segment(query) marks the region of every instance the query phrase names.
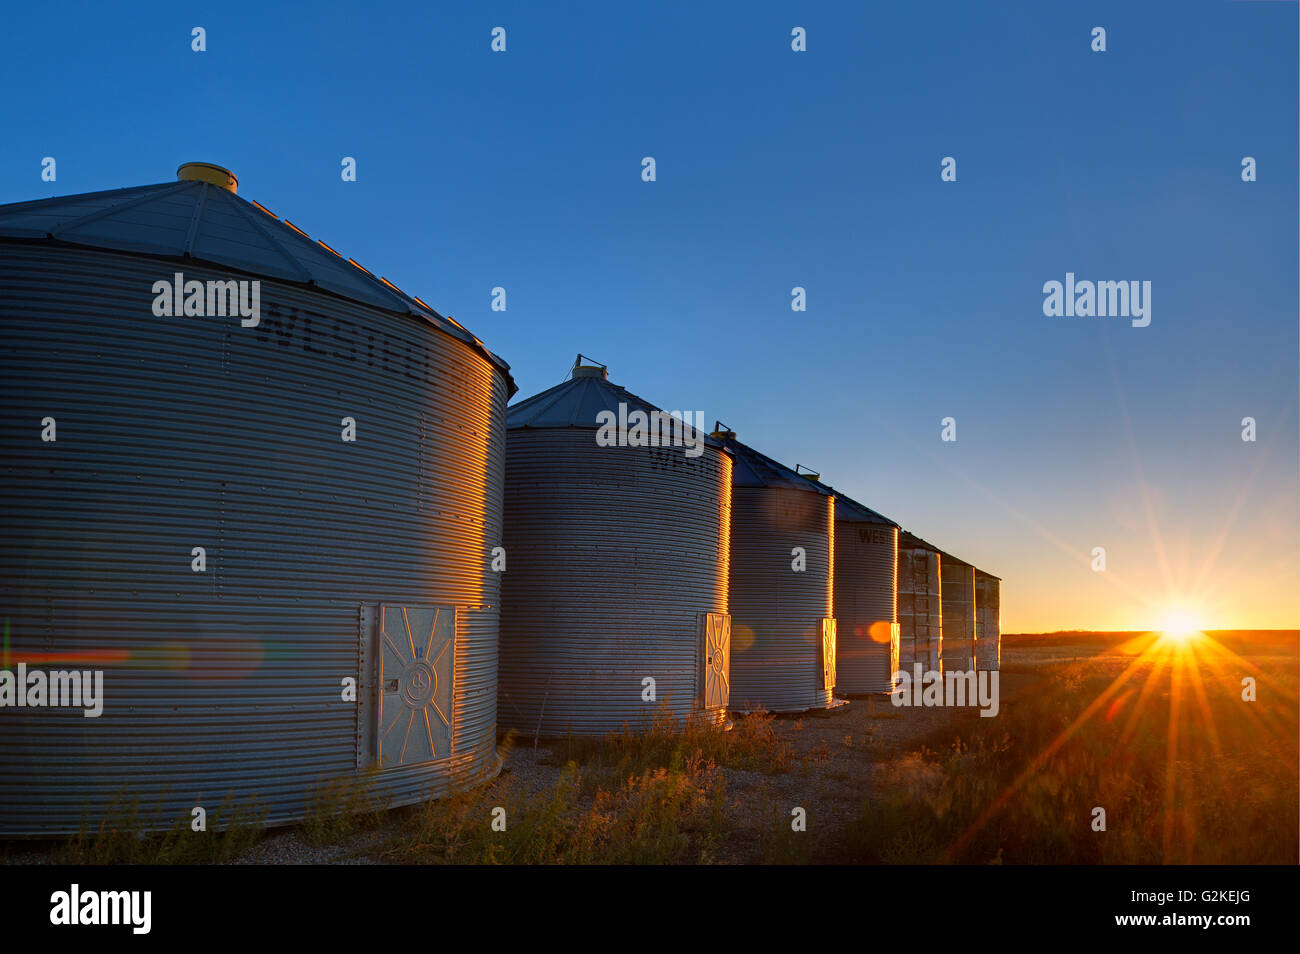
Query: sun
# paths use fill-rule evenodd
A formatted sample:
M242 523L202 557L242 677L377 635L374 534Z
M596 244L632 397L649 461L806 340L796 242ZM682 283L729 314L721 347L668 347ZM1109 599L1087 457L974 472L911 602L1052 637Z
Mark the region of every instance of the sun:
M1190 606L1175 606L1169 608L1162 616L1159 628L1163 638L1182 643L1188 642L1202 635L1205 625L1200 613Z

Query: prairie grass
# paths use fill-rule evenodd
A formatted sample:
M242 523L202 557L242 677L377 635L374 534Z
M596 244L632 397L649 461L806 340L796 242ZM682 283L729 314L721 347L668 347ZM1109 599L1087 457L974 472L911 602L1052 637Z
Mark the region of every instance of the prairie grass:
M299 833L308 844L319 846L333 843L357 832L376 828L384 822L390 801L374 791L379 768L372 767L361 775L343 777L329 781L322 785L309 803L307 812L298 826Z
M929 737L927 746L882 765L875 789L846 833L842 861L873 863L1235 864L1242 863L1297 863L1297 716L1294 660L1263 673L1250 661L1208 647L1194 655L1173 651L1132 660L1111 658L1055 663L1032 669L1040 681L1005 707L998 718L970 720ZM1243 701L1241 678L1258 678L1258 701ZM1105 831L1094 830L1097 807L1105 810Z
M158 831L141 809L140 800L120 792L97 825L84 819L78 832L53 847L52 858L56 863L74 865L145 864L191 864L229 861L258 843L264 833L266 812L259 808L255 798L241 804L229 796L206 814L204 831L192 831L192 816L188 814L176 820L170 828Z
M650 864L709 863L728 830L725 782L715 763L697 755L675 768L654 767L624 777L606 772L590 785L584 783L583 770L574 762L567 763L556 784L533 793L524 793L508 778L411 809L397 834L379 854L384 862L418 864Z
M312 845L333 844L359 831L373 831L365 851L382 862L416 864L692 864L742 860L784 865L810 863L1295 864L1300 831L1294 808L1298 799L1296 640L1278 637L1261 646L1238 634L1163 653L1151 634L1048 634L1005 667L1000 715L986 719L961 710L932 731L915 726L902 748L895 739L913 713L868 699L857 721L840 725L751 714L730 728L675 721L662 706L643 730L627 728L602 738L567 738L551 744L552 766L535 775L508 773L484 785L393 812L376 792L375 772L322 785L296 829ZM144 833L160 815L121 795L102 821L55 845L52 860L70 864L152 864L222 862L237 857L261 839L266 813L253 801L238 806L230 799L209 811L206 832L192 832L188 814L166 830ZM807 831L792 828L798 806L808 807ZM1243 700L1242 678L1255 679L1256 701ZM1105 810L1105 830L1097 830L1097 808Z
M775 865L802 865L812 863L814 850L807 827L808 822L805 813L802 829L796 830L793 809L784 805L774 804L766 791L760 801L759 859L762 864Z
M655 713L649 727L639 731L626 727L603 738L569 737L556 743L553 749L557 762L574 762L590 770L594 769L624 777L636 776L657 768L678 770L690 759L703 759L721 767L777 774L789 771L794 761L793 746L778 736L773 715L760 713L737 718L732 729L695 722L680 723L662 705Z

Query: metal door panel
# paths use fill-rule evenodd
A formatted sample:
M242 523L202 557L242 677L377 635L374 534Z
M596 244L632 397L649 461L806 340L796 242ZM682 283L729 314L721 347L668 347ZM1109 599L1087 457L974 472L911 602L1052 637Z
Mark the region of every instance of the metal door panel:
M456 609L451 606L425 607L384 605L380 609L379 650L379 680L376 758L381 767L416 764L447 758L452 755L452 709L455 647Z
M729 703L730 679L730 656L731 618L728 614L706 613L704 617L703 703L705 709L726 708Z

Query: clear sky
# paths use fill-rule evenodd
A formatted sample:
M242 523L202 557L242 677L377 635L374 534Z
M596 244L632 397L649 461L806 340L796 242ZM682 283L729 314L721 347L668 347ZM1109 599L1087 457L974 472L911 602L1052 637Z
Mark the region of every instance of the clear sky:
M1297 202L1297 4L1282 2L1142 3L308 4L8 4L0 40L0 203L172 180L181 161L217 162L238 174L240 192L466 324L512 364L522 398L560 381L579 350L611 366L611 380L664 407L702 411L774 458L819 467L824 479L953 553L1003 577L1003 631L1154 627L1171 605L1187 603L1213 627L1300 627ZM1151 281L1151 325L1136 329L1124 318L1045 317L1043 284L1077 279ZM956 442L940 441L940 419L956 418ZM342 157L357 159L357 182L341 181ZM1242 157L1257 159L1257 182L1241 181ZM792 287L806 288L807 312L791 311ZM57 181L40 181L43 157L57 159ZM507 311L490 310L492 287L506 288ZM807 29L807 52L791 51L793 27ZM641 181L642 157L655 157L657 181ZM956 158L956 182L940 181L944 156ZM1093 27L1107 29L1105 53L1091 51ZM1244 416L1257 419L1257 441L1241 440ZM206 53L190 49L194 26L206 29ZM506 52L490 51L495 26L506 28ZM1097 546L1106 547L1106 572L1091 570Z

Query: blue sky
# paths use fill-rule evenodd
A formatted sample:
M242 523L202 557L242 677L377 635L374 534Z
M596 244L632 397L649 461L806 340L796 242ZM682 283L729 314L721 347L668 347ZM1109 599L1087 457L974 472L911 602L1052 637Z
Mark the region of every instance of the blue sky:
M1004 630L1149 627L1173 604L1189 602L1215 626L1300 626L1297 262L1297 5L1283 2L1206 3L632 4L318 4L279 10L275 4L34 4L8 8L0 48L0 203L171 180L181 161L212 161L236 171L241 192L464 323L512 364L522 398L560 381L579 350L609 364L613 381L664 407L701 410L774 458L819 467L824 479L958 555L1004 577ZM1042 285L1070 271L1082 279L1152 281L1152 322L1044 317ZM1241 182L1242 156L1257 158L1258 182ZM340 181L341 157L357 158L358 181ZM1258 419L1258 442L1239 439L1244 415ZM793 286L807 288L808 312L790 311ZM957 158L957 182L940 182L942 157ZM506 287L508 311L490 311L491 288ZM792 27L807 28L807 53L790 50ZM507 29L507 52L490 52L492 27ZM1090 570L1092 547L1107 547L1107 572ZM191 27L207 29L207 52L190 50ZM40 181L42 157L56 157L57 182ZM641 181L641 157L656 157L657 182ZM945 416L957 418L957 442L939 441ZM1107 29L1107 52L1090 50L1092 27Z

